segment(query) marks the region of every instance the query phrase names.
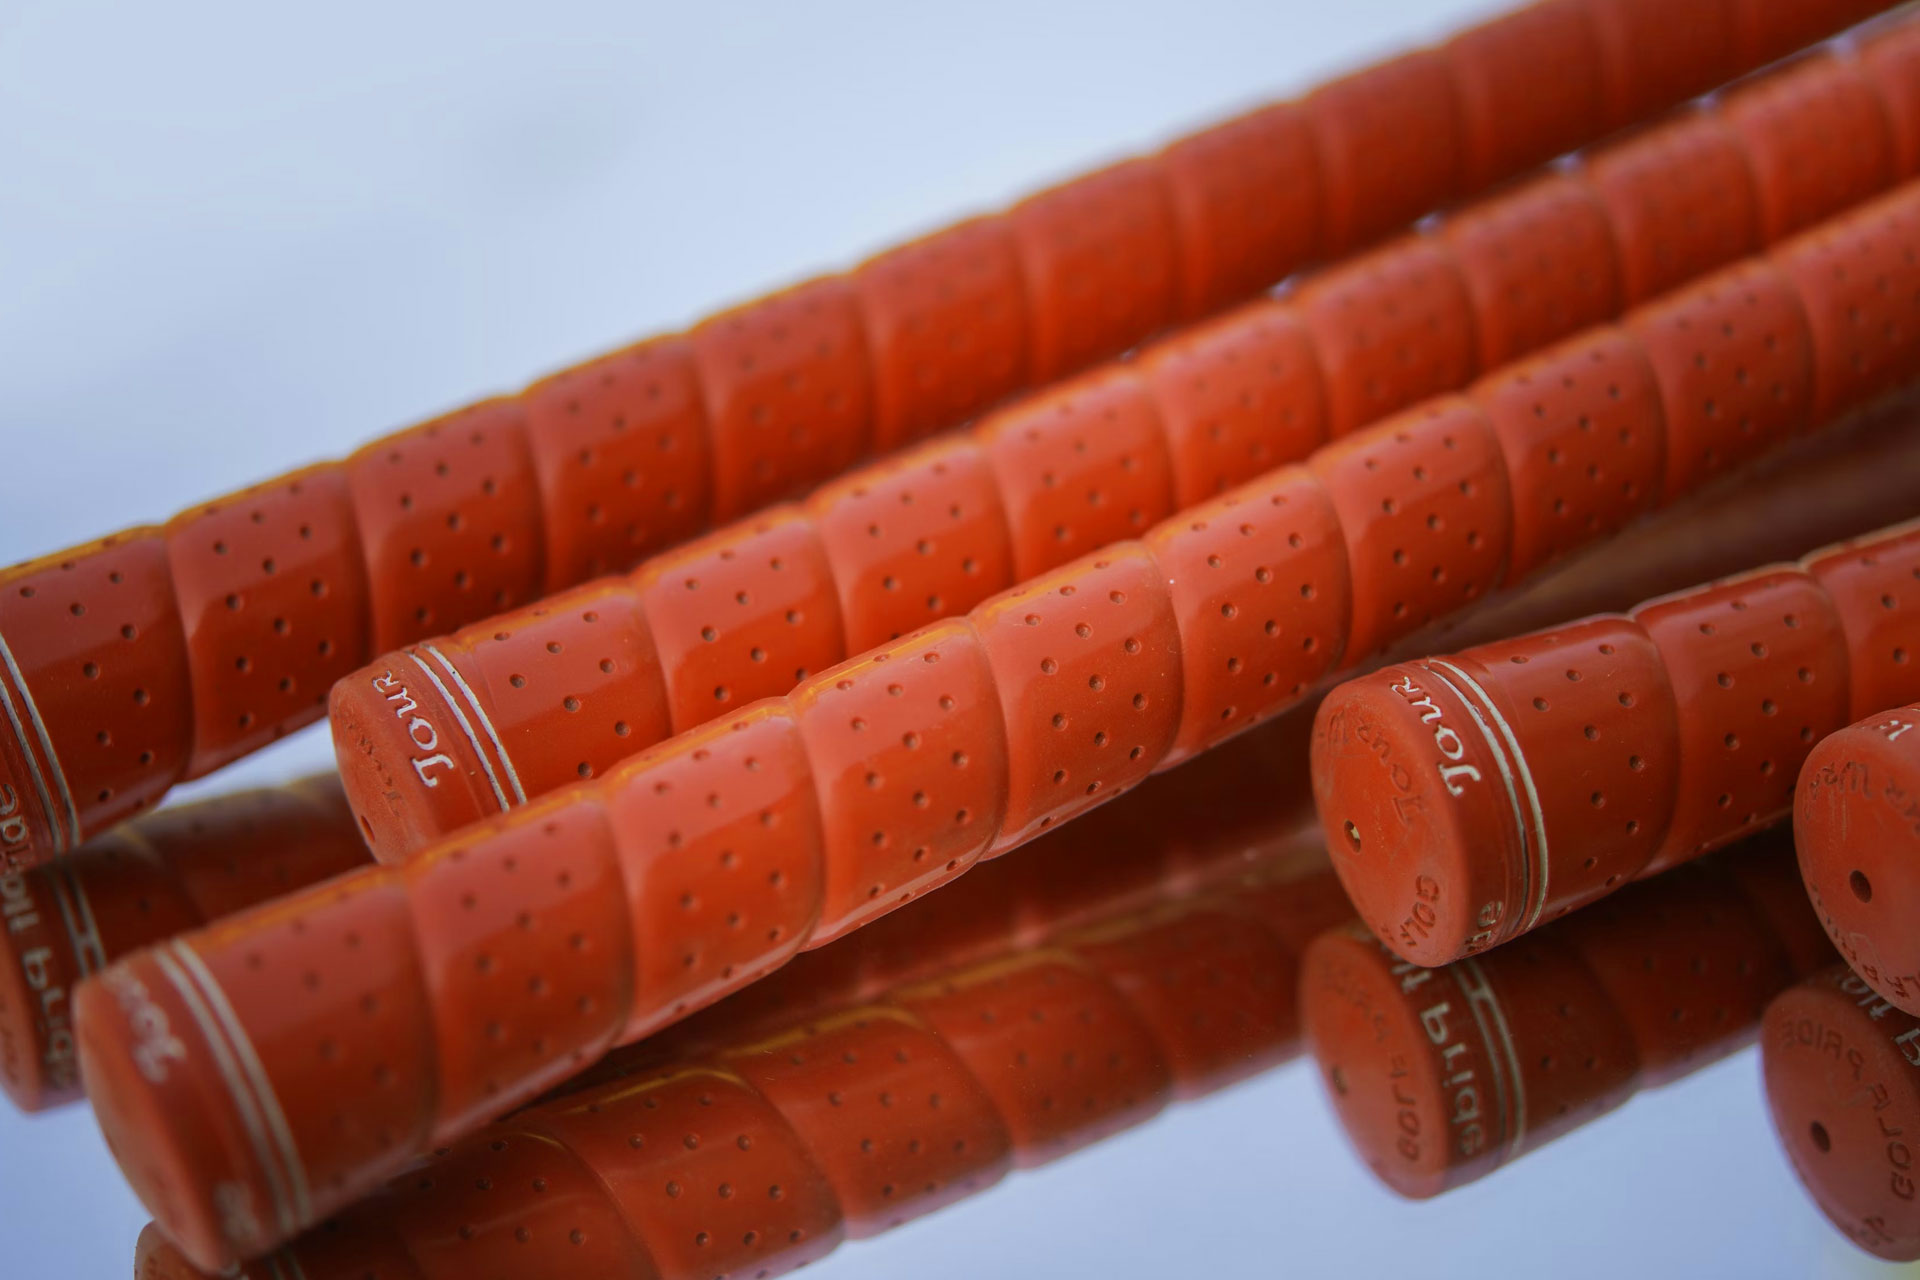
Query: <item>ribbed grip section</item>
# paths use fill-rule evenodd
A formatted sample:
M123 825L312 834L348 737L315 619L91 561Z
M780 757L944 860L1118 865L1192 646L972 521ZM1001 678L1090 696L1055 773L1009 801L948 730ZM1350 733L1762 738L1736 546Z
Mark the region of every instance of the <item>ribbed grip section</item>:
M867 1000L763 1028L749 1023L703 1053L670 1057L613 1080L578 1089L474 1133L369 1201L238 1274L348 1280L490 1276L628 1275L699 1280L715 1275L779 1275L828 1252L844 1239L869 1237L993 1185L1012 1168L1035 1166L1139 1123L1175 1099L1196 1097L1289 1060L1299 1041L1294 976L1301 950L1321 930L1345 918L1346 905L1330 872L1265 868L1237 872L1229 888L1164 896L1155 906L872 996ZM156 1235L142 1242L143 1275L181 1280L199 1274Z
M380 653L612 571L829 477L863 456L962 422L1013 393L1114 355L1169 325L1255 294L1315 256L1346 251L1434 208L1697 93L1875 5L1789 5L1795 19L1775 18L1775 0L1673 0L1654 16L1643 0L1555 0L1495 19L1440 47L1352 74L1305 97L1208 128L1154 155L1101 170L884 254L847 273L810 281L714 316L684 334L659 336L370 444L348 459L291 473L146 527L19 566L0 576L0 622L15 705L0 723L0 786L32 797L29 839L11 855L39 860L136 811L178 780L202 775L318 717L329 686Z
M1315 732L1313 774L1321 819L1342 877L1368 927L1400 955L1416 963L1443 962L1490 948L1598 898L1624 882L1660 872L1788 816L1800 768L1818 741L1868 710L1920 696L1920 664L1888 661L1902 634L1920 634L1915 575L1920 572L1920 525L1907 524L1811 555L1798 564L1761 569L1643 604L1632 611L1385 669L1336 689L1321 707Z
M287 892L364 865L369 859L337 779L317 776L282 787L240 792L152 813L97 838L57 862L0 876L0 1087L21 1110L35 1111L63 1104L81 1095L70 999L79 982L127 953Z
M1734 91L1721 103L1451 216L1440 226L1323 273L1292 297L1252 305L989 416L970 430L850 474L789 505L651 559L622 582L603 581L383 657L340 682L331 703L336 741L351 795L381 859L395 861L468 823L604 771L653 742L792 686L849 655L975 606L995 592L1118 540L1321 445L1614 315L1653 285L1673 286L1844 208L1894 180L1887 108L1901 104L1865 62L1820 55ZM1775 351L1807 349L1797 295L1764 263L1636 317L1634 336L1596 344L1592 366L1507 385L1489 411L1501 435L1533 432L1534 454L1514 459L1532 499L1515 510L1514 565L1522 572L1632 515L1654 497L1663 464L1667 494L1682 493L1800 427L1812 392L1805 369L1783 367ZM1663 459L1661 432L1636 429L1654 394L1651 353L1685 453ZM1901 26L1874 47L1920 44L1920 27ZM1567 424L1550 440L1523 418L1543 412ZM1593 413L1596 378L1620 393ZM1701 231L1698 244L1674 241L1677 226ZM1576 401L1590 419L1559 412Z
M1772 836L1646 884L1484 957L1424 970L1397 958L1355 922L1313 942L1301 965L1302 1022L1332 1105L1360 1159L1395 1192L1413 1198L1428 1198L1470 1182L1613 1109L1637 1091L1681 1078L1751 1042L1771 997L1832 959L1804 900L1795 901L1793 860L1788 840Z
M1851 968L1882 997L1909 1014L1920 1014L1920 950L1912 927L1920 912L1920 702L1889 707L1826 737L1812 749L1799 773L1792 821L1805 887L1833 943ZM1860 611L1872 619L1875 602L1885 631L1868 653L1910 671L1920 651L1920 560L1908 564L1906 582L1860 582L1870 592ZM1867 551L1848 558L1853 575L1873 566L1878 557ZM1877 602L1870 597L1875 585L1882 585ZM1882 693L1875 706L1893 702Z
M221 1245L211 1188L238 1181L264 1205L275 1177L291 1189L279 1220L299 1224L379 1177L428 1133L444 1135L529 1097L616 1042L638 1038L770 970L795 952L827 942L1293 704L1321 676L1502 584L1512 552L1521 446L1612 413L1627 386L1589 371L1600 344L1640 339L1629 326L1594 331L1473 389L1342 439L1305 467L1285 469L948 619L810 678L795 690L657 745L616 770L438 844L407 864L348 876L114 968L86 989L83 1046L97 1112L139 1187L167 1212L170 1228L208 1258L274 1238L271 1226ZM1823 282L1800 296L1809 313L1848 312L1884 273L1897 299L1917 296L1920 187L1872 204L1770 256L1786 276ZM1497 426L1498 392L1516 379L1581 387L1582 400ZM1821 389L1835 360L1813 322L1811 349L1786 338L1757 376L1803 367ZM401 992L430 1032L404 1035L356 1010L377 991ZM1658 386L1627 432L1666 432L1668 387ZM1836 411L1877 389L1847 362L1831 401ZM247 1111L283 1114L287 1138L243 1139ZM1893 328L1885 368L1920 354L1920 327ZM377 1066L390 1112L348 1113ZM1812 269L1821 256L1875 265L1842 281ZM197 1031L183 1021L195 1000L221 1013ZM310 1006L290 1004L290 982L313 973ZM1232 683L1210 686L1188 676L1225 670ZM333 1124L365 1136L362 1144L333 1140Z

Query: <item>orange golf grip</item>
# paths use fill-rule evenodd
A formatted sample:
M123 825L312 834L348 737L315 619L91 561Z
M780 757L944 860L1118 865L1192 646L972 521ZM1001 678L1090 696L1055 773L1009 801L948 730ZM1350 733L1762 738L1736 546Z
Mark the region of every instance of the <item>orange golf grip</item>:
M706 320L687 333L651 339L369 444L343 462L322 463L0 574L1 793L25 804L11 856L38 861L150 803L175 781L204 774L318 717L329 685L381 652L613 570L838 472L869 452L894 448L1146 338L1152 331L1258 292L1316 255L1342 253L1424 212L1764 63L1810 36L1891 6L1879 0L1550 0L1476 27L1437 49L1401 57L1032 197L1000 216L976 219Z
M640 1037L872 919L1286 708L1343 659L1353 662L1628 517L1669 490L1660 459L1697 457L1701 438L1728 440L1694 401L1694 354L1748 371L1752 392L1727 370L1727 401L1758 424L1725 444L1753 450L1882 393L1920 369L1920 327L1884 323L1920 292L1920 187L1909 187L1610 328L1592 331L1475 388L1400 415L1162 525L812 678L791 693L666 741L598 779L516 810L394 867L355 873L124 961L82 988L80 1050L95 1110L136 1190L199 1261L256 1251L313 1221L413 1155L549 1088L615 1044ZM1554 461L1563 450L1599 469L1600 481ZM1576 502L1562 519L1545 496Z
M1428 1198L1473 1181L1611 1110L1642 1089L1677 1080L1752 1041L1769 999L1797 979L1832 962L1833 955L1796 884L1790 841L1773 833L1745 847L1648 882L1484 957L1426 970L1399 959L1356 923L1328 932L1309 947L1301 965L1301 1012L1305 1033L1335 1112L1362 1161L1393 1191L1411 1198Z
M1915 1166L1920 1153L1920 1020L1882 999L1867 982L1844 965L1835 965L1779 995L1766 1010L1761 1046L1764 1089L1776 1134L1804 1188L1833 1225L1866 1252L1894 1261L1920 1260L1920 1172Z
M239 792L151 813L95 839L62 860L0 876L0 1089L22 1110L37 1111L71 1101L81 1094L70 997L77 984L122 955L242 909L368 863L367 854L336 778L315 777L278 787Z
M634 1275L670 1280L785 1273L851 1240L879 1233L1145 1120L1177 1098L1197 1097L1291 1059L1299 1039L1294 976L1300 951L1319 930L1348 914L1336 881L1324 869L1303 876L1242 871L1231 887L1098 925L889 992L870 1001L744 1033L698 1056L679 1056L522 1112L473 1134L374 1198L238 1274L332 1280ZM142 1240L138 1273L156 1280L202 1276L153 1231Z
M1792 820L1805 887L1829 935L1843 958L1880 996L1908 1014L1920 1015L1920 832L1920 702L1870 716L1821 740L1800 770ZM1895 573L1880 599L1878 655L1898 669L1920 667L1920 563L1913 563L1902 582Z
M1318 809L1340 873L1365 923L1396 953L1415 963L1443 963L1493 947L1610 892L1619 884L1666 869L1788 816L1797 772L1816 741L1864 711L1920 696L1920 665L1899 661L1888 631L1920 629L1920 594L1899 609L1882 602L1920 567L1920 522L1811 554L1796 565L1777 565L1645 603L1632 611L1388 668L1339 687L1322 703L1315 730L1313 773Z
M1875 39L1876 59L1811 58L1735 91L1718 105L1599 153L1586 165L1534 181L1311 281L1292 298L1260 302L990 416L973 428L845 476L807 498L651 559L623 581L603 581L384 656L336 684L330 708L342 773L377 857L394 862L468 823L601 773L654 742L791 688L809 674L937 619L966 612L996 592L1147 527L1372 421L1610 316L1644 296L1620 288L1676 285L1845 208L1894 181L1889 110L1906 106L1890 85L1892 50L1920 71L1920 22L1907 21ZM1692 487L1695 469L1718 472L1747 450L1705 438L1699 456L1672 460L1669 488ZM1716 378L1675 367L1699 399L1717 394ZM1715 214L1704 222L1674 212L1695 196Z

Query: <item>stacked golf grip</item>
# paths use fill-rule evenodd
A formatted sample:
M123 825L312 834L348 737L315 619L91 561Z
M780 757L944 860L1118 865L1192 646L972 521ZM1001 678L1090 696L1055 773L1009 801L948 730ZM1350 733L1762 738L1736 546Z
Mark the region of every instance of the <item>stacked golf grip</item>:
M1920 571L1920 522L1811 554L1799 564L1764 568L1569 626L1386 668L1335 689L1319 707L1312 774L1322 825L1343 881L1366 925L1403 959L1431 966L1485 951L1643 876L1653 875L1785 818L1791 810L1796 776L1816 742L1868 710L1896 706L1920 695L1920 665L1908 661L1907 647L1920 624L1920 595L1903 606L1890 594Z
M649 560L625 580L605 580L379 658L336 684L330 711L343 774L376 856L395 862L459 827L603 772L654 742L735 710L913 628L968 610L996 592L1147 527L1392 412L1442 392L1849 207L1915 170L1897 139L1920 131L1920 22L1907 20L1865 44L1859 58L1815 57L1734 91L1719 103L1448 218L1437 232L1410 237L1319 276L1290 298L1256 303L989 416L973 428L849 474L808 497ZM1738 461L1739 451L1708 443L1700 453L1670 459L1666 483L1676 491Z
M81 991L81 1053L96 1111L124 1169L167 1232L203 1264L261 1250L349 1200L412 1156L553 1085L616 1043L637 1038L928 890L1281 710L1345 658L1360 658L1683 489L1708 449L1744 457L1886 393L1920 368L1920 187L1907 187L1642 312L1363 432L1157 527L810 679L793 692L663 743L597 781L529 805L395 867L356 873L118 964Z
M327 775L268 789L238 792L149 814L92 840L63 859L0 876L0 1088L21 1110L41 1110L77 1099L81 1092L70 999L77 984L123 954L369 862L338 780Z
M1769 999L1793 982L1832 963L1833 953L1798 886L1790 840L1772 832L1724 854L1655 879L1479 958L1426 970L1396 958L1356 921L1315 941L1302 961L1300 1014L1334 1109L1362 1160L1396 1193L1420 1199L1460 1187L1617 1107L1638 1091L1683 1077L1751 1042Z
M1794 811L1794 830L1806 889L1840 955L1881 997L1909 1015L1920 1015L1920 848L1920 701L1898 706L1884 703L1871 715L1825 738L1811 751L1800 773ZM1888 633L1889 661L1908 671L1920 666L1920 557L1888 573L1879 604Z
M841 470L868 451L892 448L1276 281L1312 256L1341 253L1420 214L1684 99L1887 5L1881 0L1547 0L1468 31L1436 50L1405 56L1025 200L1004 215L970 221L876 257L848 274L821 278L570 369L510 397L488 400L369 444L346 460L301 469L180 513L162 527L141 526L13 568L0 587L0 800L11 819L1 857L39 861L151 803L176 781L202 775L320 716L331 683L385 650L612 570Z

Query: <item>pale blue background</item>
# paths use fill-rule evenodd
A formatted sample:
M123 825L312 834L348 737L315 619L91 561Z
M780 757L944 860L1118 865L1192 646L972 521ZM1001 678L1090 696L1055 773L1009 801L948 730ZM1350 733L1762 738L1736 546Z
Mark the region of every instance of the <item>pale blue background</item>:
M840 3L240 4L0 0L0 563L151 518L589 354L863 253L1449 28L1492 7L1481 0L1190 0L1180 3ZM1348 1156L1309 1072L1298 1066L1169 1114L1131 1134L827 1261L822 1274L939 1277L1235 1273L1483 1275L1489 1266L1591 1276L1858 1274L1868 1268L1806 1205L1772 1144L1750 1054L1651 1097L1474 1188L1422 1207L1391 1199ZM140 1214L80 1109L29 1122L0 1107L0 1276L126 1276ZM280 779L329 759L311 733L214 781Z

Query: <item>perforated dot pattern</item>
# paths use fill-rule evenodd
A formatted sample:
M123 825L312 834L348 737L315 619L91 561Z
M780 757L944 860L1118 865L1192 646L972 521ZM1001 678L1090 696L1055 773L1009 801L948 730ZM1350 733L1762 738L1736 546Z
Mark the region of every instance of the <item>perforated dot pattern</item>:
M1864 682L1849 679L1855 668L1915 633L1911 593L1920 531L1908 524L1809 556L1801 564L1757 570L1576 625L1390 668L1338 688L1321 707L1315 733L1313 773L1321 820L1340 873L1367 923L1386 944L1409 960L1453 959L1505 941L1639 878L1666 870L1779 821L1790 811L1796 778L1816 743L1869 708L1920 695L1912 664L1878 668Z
M877 846L856 821L822 803L832 757L814 755L812 721L856 716L878 728L858 703L895 699L946 717L888 721L906 751L928 753L956 790L928 796L927 821L939 821L954 795L986 796L970 836L995 855L1123 792L1174 759L1187 704L1186 664L1235 658L1262 675L1302 651L1296 628L1263 626L1245 653L1210 648L1214 635L1178 599L1155 532L1034 578L961 616L934 623L850 665L938 669L916 681L865 671L850 705L827 697L851 668L829 669L776 697L662 743L608 772L426 850L405 865L342 878L327 893L394 891L417 909L374 920L384 946L415 952L411 988L452 992L423 960L460 955L463 892L497 894L499 869L550 824L568 824L564 861L575 877L544 909L604 922L610 901L626 905L625 931L578 965L599 1000L625 1002L546 1040L546 1055L524 1037L511 1058L489 1063L494 1110L541 1088L564 1056L589 1052L597 1036L636 1037L715 999L818 941L817 927L840 918L826 887L892 886L912 878L917 838ZM1270 508L1276 484L1300 486L1299 520L1222 518L1181 551L1189 564L1216 548L1270 572L1306 599L1322 589L1330 545L1344 543L1352 604L1344 633L1325 642L1354 657L1458 602L1502 584L1511 545L1513 474L1483 407L1483 387L1344 438L1316 465L1282 472L1227 495ZM297 894L268 913L246 913L189 940L231 972L255 946L289 963L309 950L291 931L310 910ZM1920 195L1907 190L1821 230L1815 243L1838 257L1903 255L1907 244L1886 231ZM1299 695L1279 681L1250 693L1247 708L1184 742L1200 751L1295 703ZM105 1063L126 1052L133 1027L104 990L95 999L96 1053ZM236 1026L265 1022L289 1037L301 1024L259 986L234 1002ZM156 1094L124 1070L105 1087L120 1107L143 1108ZM1539 914L1552 899L1539 875L1501 925ZM476 1018L474 1000L449 994L431 1020ZM1604 678L1568 663L1567 687L1609 693ZM433 1078L476 1059L462 1052L411 1068ZM110 1126L148 1141L180 1119L151 1130L120 1119ZM354 1176L369 1177L385 1157L364 1150ZM1582 394L1610 405L1609 383L1595 379ZM1817 638L1829 618L1808 616L1800 635ZM431 882L436 909L419 909L417 888ZM945 655L970 648L981 660L949 665ZM1694 844L1718 834L1705 828L1683 833ZM441 1103L421 1099L427 1115L445 1118ZM1639 430L1664 430L1650 408ZM1470 713L1460 710L1450 728L1465 733Z
M24 751L57 756L73 796L33 807L35 852L72 844L137 810L172 783L202 774L319 717L328 685L382 650L448 631L643 558L825 479L876 449L893 448L972 417L1008 395L1133 346L1159 329L1267 288L1310 259L1347 252L1414 218L1718 83L1879 4L1806 7L1780 17L1763 0L1557 0L1493 19L1441 46L1350 75L1294 103L1265 108L1194 135L1153 156L1111 167L889 252L844 275L812 280L720 314L689 331L639 343L367 446L348 461L293 473L180 515L164 530L128 529L116 543L161 542L165 557L138 557L145 632L184 635L185 660L160 653L139 714L106 685L74 684L65 673L94 642L89 631L16 602L44 561L8 570L0 587L0 627L56 744L27 744L5 723L6 786L25 790ZM1405 301L1404 331L1422 342L1465 338L1426 306L1441 297L1458 320L1461 265L1424 271L1422 303L1388 298L1366 322L1378 328L1374 360L1430 359L1388 318ZM1858 196L1868 165L1842 180L1782 173L1796 217L1819 217L1824 199ZM1102 534L1084 520L1068 556L1166 516L1115 496L1101 515L1123 532ZM1476 330L1507 342L1558 315L1579 324L1581 305L1530 297L1531 314ZM94 544L56 555L90 594L123 553ZM1286 459L1293 433L1223 451L1246 462L1230 484ZM1392 369L1354 366L1353 380L1425 395L1441 388ZM1330 420L1303 405L1293 431L1356 426L1340 379ZM140 749L100 755L67 737L96 727ZM1568 244L1568 280L1592 291L1591 246ZM1899 76L1876 75L1872 91L1909 99ZM1911 138L1912 120L1899 117L1892 136ZM1721 261L1752 245L1728 240Z
M1311 280L1292 297L1257 302L984 418L973 428L847 475L805 499L649 561L633 575L640 597L619 595L617 628L647 637L658 671L623 673L624 714L547 715L553 697L604 683L588 668L562 680L560 670L598 648L577 608L519 611L437 644L472 691L473 735L431 725L450 764L433 767L439 786L408 778L418 743L374 679L411 661L392 654L342 684L333 709L339 750L377 853L389 859L521 799L482 764L504 750L528 795L595 776L656 739L661 722L680 730L778 693L853 653L974 607L995 592L1149 527L1324 444L1605 319L1637 288L1715 267L1760 236L1717 215L1752 188L1745 169L1761 139L1798 118L1786 110L1755 114L1739 132L1714 113L1615 146L1583 167L1541 178ZM1403 513L1343 511L1349 532L1392 540L1361 555L1356 571L1396 582L1383 619L1362 624L1349 639L1362 654L1488 589L1503 546L1516 576L1775 445L1804 424L1813 387L1810 340L1795 290L1772 263L1747 263L1635 314L1633 339L1598 335L1497 373L1475 393L1521 486L1510 547L1494 448L1472 409L1449 433L1455 450L1393 462L1373 447L1367 504L1392 503ZM1789 102L1832 81L1866 93L1854 62L1828 58L1778 73ZM1719 155L1736 170L1721 190L1703 191L1697 243L1667 225L1695 218L1691 183ZM561 645L543 673L483 639L499 631ZM1853 195L1815 184L1804 207L1840 210ZM1439 566L1415 544L1448 547L1460 564ZM549 691L528 703L503 674ZM1730 102L1770 91L1765 79L1731 94ZM1653 411L1665 429L1637 426Z

